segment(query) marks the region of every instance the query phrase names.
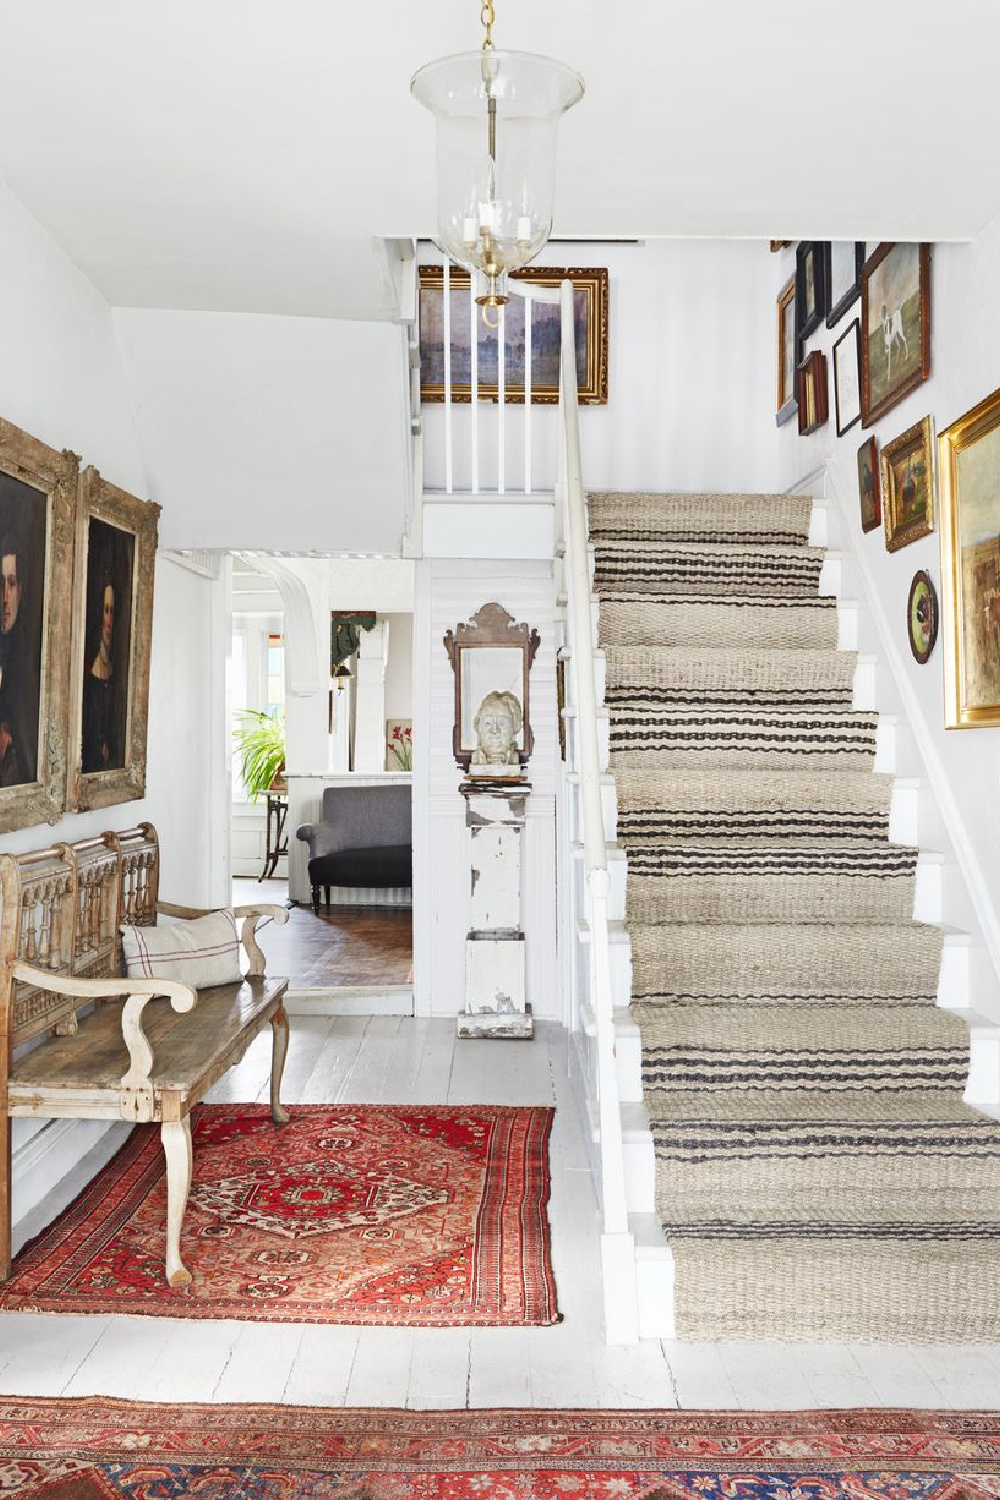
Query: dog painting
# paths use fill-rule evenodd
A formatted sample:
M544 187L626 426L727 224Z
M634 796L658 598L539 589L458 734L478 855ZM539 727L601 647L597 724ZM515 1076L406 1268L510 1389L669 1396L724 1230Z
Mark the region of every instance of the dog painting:
M881 246L863 272L862 415L866 426L894 407L929 375L929 247L909 242Z

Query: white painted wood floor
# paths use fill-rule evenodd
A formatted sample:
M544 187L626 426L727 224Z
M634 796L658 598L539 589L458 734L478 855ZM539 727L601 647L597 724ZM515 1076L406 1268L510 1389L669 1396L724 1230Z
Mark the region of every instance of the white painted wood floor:
M192 1321L121 1316L0 1315L0 1394L105 1395L164 1401L251 1401L391 1407L517 1406L786 1408L840 1406L1000 1407L1000 1347L900 1347L820 1344L646 1342L635 1348L607 1349L602 1338L597 1215L578 1113L570 1090L565 1032L544 1023L533 1042L455 1041L453 1022L390 1018L294 1017L283 1094L288 1102L483 1103L553 1103L551 1226L561 1325L530 1329L418 1330ZM263 1036L210 1097L219 1101L266 1099L270 1042ZM78 1189L79 1177L22 1226L21 1239L35 1232ZM88 1172L100 1164L97 1150L86 1160Z

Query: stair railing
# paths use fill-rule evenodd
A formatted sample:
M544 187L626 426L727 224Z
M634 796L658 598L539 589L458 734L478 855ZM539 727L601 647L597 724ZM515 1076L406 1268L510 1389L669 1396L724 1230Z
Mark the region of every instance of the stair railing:
M573 284L567 278L556 291L533 287L531 294L536 300L558 302L561 308L561 330L556 511L556 542L564 547L564 587L567 600L567 632L576 716L574 737L578 764L586 910L589 934L590 994L596 1030L597 1078L600 1141L601 1239L606 1338L609 1343L632 1343L639 1337L634 1243L628 1225L620 1103L617 1084L613 1018L613 995L608 934L608 904L610 887L601 786L601 758L597 716L598 696L595 655L597 648L591 603L587 513L582 478ZM521 295L521 288L512 279L511 290Z

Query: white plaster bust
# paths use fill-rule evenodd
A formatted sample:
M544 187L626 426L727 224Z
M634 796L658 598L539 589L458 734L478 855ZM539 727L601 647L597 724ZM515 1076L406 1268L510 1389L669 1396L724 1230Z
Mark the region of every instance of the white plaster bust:
M475 716L473 725L477 739L477 746L470 758L470 767L520 767L520 759L515 739L522 726L521 704L513 693L493 691L484 697Z

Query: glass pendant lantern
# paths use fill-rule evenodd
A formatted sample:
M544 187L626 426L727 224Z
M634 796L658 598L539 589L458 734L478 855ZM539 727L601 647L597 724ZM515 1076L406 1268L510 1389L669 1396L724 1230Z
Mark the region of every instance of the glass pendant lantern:
M486 0L481 11L486 34L481 51L456 54L424 65L411 80L411 93L435 116L437 148L437 244L449 258L475 276L475 300L483 309L483 318L495 327L496 309L508 301L507 276L532 261L549 238L553 217L557 133L560 116L583 97L582 77L566 65L538 55L496 49L492 40L493 0Z

